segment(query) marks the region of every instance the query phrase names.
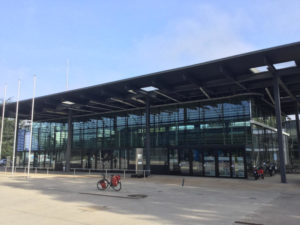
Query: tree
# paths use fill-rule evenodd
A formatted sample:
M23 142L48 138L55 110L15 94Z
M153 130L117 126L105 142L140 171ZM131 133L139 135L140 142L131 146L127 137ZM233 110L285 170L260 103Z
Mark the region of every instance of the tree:
M8 156L12 156L13 152L14 131L14 121L16 120L9 118L4 118L4 125L3 132L2 147L1 158L5 158ZM8 103L12 101L13 97L9 97L8 99L7 97L6 103ZM0 99L1 104L1 108L2 108L3 102L3 98L1 101ZM2 117L0 120L0 128L2 125L1 126L2 121ZM1 111L2 113L2 110Z
M8 156L12 156L13 152L14 133L14 119L9 118L5 118L4 121L3 137L1 157L4 158L5 158ZM0 127L1 125L1 120L0 122Z

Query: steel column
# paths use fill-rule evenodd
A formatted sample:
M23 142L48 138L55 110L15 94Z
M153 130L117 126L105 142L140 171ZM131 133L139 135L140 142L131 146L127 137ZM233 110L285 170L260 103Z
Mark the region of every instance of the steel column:
M150 168L150 103L149 96L146 96L146 137L145 141L146 159L146 166L147 174L149 174Z
M68 117L68 136L67 147L65 157L66 155L66 172L70 172L70 165L71 151L72 147L73 133L72 115L72 112L73 111L69 110Z
M280 101L279 82L279 78L277 74L275 73L273 73L273 82L274 96L275 104L276 120L277 124L278 144L279 152L280 164L281 182L284 183L286 183L286 176L285 159L283 141L282 125L281 114L281 105Z
M300 134L299 119L299 110L297 102L296 104L296 114L295 112L296 126L297 139L298 147L298 159L300 159Z

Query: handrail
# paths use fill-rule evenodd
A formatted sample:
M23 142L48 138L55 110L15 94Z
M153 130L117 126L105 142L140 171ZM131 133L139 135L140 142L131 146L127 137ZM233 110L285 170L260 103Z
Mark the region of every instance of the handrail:
M123 176L125 180L126 178L126 173L131 173L131 174L135 172L142 172L144 179L149 175L151 174L151 170L144 170L126 169L105 169L87 168L70 168L70 170L73 170L73 174L76 175L76 170L79 171L88 171L90 175L92 171L93 172L105 172L105 176L107 176L109 172L110 173L111 173L115 171L123 172ZM47 175L49 174L49 170L55 171L56 170L52 167L30 167L30 170L35 170L35 174L37 174L37 171L40 170L45 170L47 171ZM24 173L26 173L28 169L28 167L24 166L16 166L15 165L14 170L16 173L17 169L24 169ZM12 168L12 166L5 166L5 174L7 173L9 168ZM66 171L61 171L64 172Z
M126 172L130 173L135 172L143 172L144 179L146 178L146 174L147 176L151 174L151 170L142 170L126 169L98 169L94 168L96 169L90 168L70 168L70 170L73 170L73 174L76 175L76 170L83 171L89 171L89 174L91 174L91 171L98 172L104 172L105 170L105 175L107 178L107 174L111 172L109 171L121 171L123 172L123 176L125 180L126 178Z

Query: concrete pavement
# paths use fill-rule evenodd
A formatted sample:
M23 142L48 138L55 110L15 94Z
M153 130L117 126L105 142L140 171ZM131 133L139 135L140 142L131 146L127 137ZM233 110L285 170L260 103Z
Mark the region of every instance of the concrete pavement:
M102 224L112 225L163 224L213 224L217 225L228 224L240 224L236 222L279 225L285 224L294 225L300 225L300 175L288 175L289 184L280 184L280 176L268 177L263 181L191 177L185 177L185 186L181 188L182 176L155 176L145 179L131 179L127 178L122 180L123 189L119 192L109 191L101 192L96 189L97 176L92 176L32 175L30 179L26 179L21 173L14 176L6 176L0 172L0 216L2 225L18 224L27 225L37 224L41 225ZM128 198L128 196L137 194L147 195L147 198Z

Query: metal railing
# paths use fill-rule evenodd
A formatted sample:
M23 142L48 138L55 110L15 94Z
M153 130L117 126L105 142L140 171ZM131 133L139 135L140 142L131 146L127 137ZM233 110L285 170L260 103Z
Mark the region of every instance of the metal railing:
M33 171L35 175L36 173L37 175L38 171L45 171L48 176L49 172L50 171L54 171L52 172L56 171L51 167L46 168L44 167L30 167L30 171ZM20 172L20 170L24 172L24 174L26 174L28 170L28 167L15 166L13 170L14 173L19 172ZM1 167L4 169L5 175L12 172L12 166L4 166L6 167ZM1 168L0 170L2 170Z
M124 179L126 179L126 175L131 174L137 174L137 173L145 179L145 178L151 174L151 170L143 170L123 169L103 169L83 168L70 168L71 172L67 172L62 170L56 170L52 167L30 167L30 171L34 171L30 173L32 173L36 174L39 172L44 171L48 175L51 170L53 172L51 173L64 174L71 174L75 175L80 173L81 172L85 174L88 173L89 175L94 174L105 174L106 178L109 174L118 173L122 173ZM13 172L14 170L14 173L22 171L23 171L26 175L28 171L28 167L15 166ZM4 166L6 167L1 167L0 170L4 169L5 175L12 172L12 167L10 166Z
M106 178L108 175L109 174L116 173L118 172L123 174L123 178L126 179L126 174L134 174L138 173L142 175L144 178L144 179L151 174L151 170L142 170L124 169L101 169L83 168L70 168L71 171L73 171L73 175L76 175L76 172L82 172L87 173L90 175L93 173L98 173L105 174Z

